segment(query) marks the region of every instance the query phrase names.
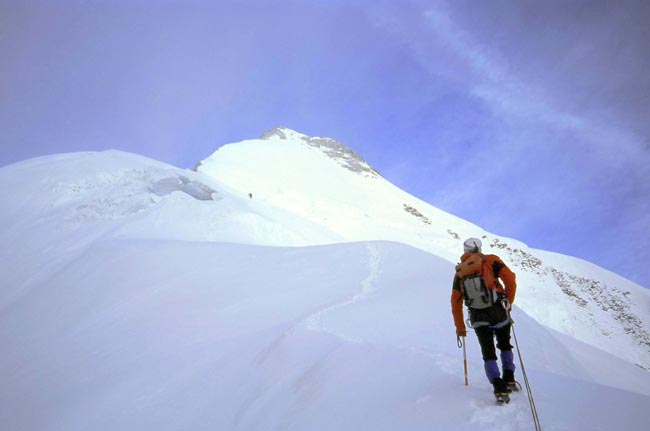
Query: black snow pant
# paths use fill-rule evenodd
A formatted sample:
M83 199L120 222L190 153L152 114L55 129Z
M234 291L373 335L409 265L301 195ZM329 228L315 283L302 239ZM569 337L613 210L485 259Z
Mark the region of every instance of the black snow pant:
M513 347L510 343L510 329L511 325L506 311L500 303L498 303L486 309L469 309L470 321L476 333L481 348L482 356L484 361L493 360L497 359L494 341L495 336L497 341L496 346L500 351L511 351Z
M496 335L496 347L502 351L511 351L513 347L510 343L510 322L508 324L500 328L492 328L488 326L477 327L475 330L481 349L482 355L484 361L491 360L496 360L497 358L494 341Z

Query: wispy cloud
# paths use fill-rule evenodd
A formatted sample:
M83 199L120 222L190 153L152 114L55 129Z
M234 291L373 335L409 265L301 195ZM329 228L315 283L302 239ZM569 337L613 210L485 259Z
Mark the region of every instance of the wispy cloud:
M469 6L461 2L438 3L423 13L431 34L407 34L412 54L433 76L455 82L493 114L492 121L499 124L485 138L485 144L472 149L468 158L460 161L462 171L474 173L471 182L498 189L487 201L459 188L451 193L437 192L434 200L446 202L450 209L476 221L522 238L536 238L534 245L585 254L602 265L616 265L638 278L650 275L650 271L637 263L625 262L630 253L650 257L645 247L625 248L636 239L646 244L650 241L650 154L644 122L633 121L637 112L650 112L650 93L641 94L626 104L610 105L608 97L618 89L625 95L633 87L650 90L649 80L637 72L650 64L648 55L639 44L649 47L638 34L631 41L622 34L626 16L636 11L592 11L588 14L573 5L554 10L540 10L530 5L500 2L501 8L474 2ZM647 54L610 72L594 63L581 64L582 55L605 56L616 52L613 48L600 51L589 43L589 37L599 41L599 31L632 43L632 51ZM574 37L571 19L577 22L587 20L580 36L587 39L580 47ZM639 81L622 85L620 81L637 77ZM486 25L477 22L476 16L485 16ZM494 165L493 169L481 169L487 162ZM585 104L585 94L589 94L590 104ZM452 178L446 187L455 188ZM537 65L539 71L532 69L528 63ZM608 22L608 16L618 17ZM535 13L543 15L530 18Z
M425 14L437 36L444 40L459 57L463 59L472 72L473 82L470 82L472 94L484 100L501 115L516 117L543 123L554 128L562 128L582 136L591 143L596 144L599 148L591 148L592 151L601 151L607 156L611 156L612 143L616 142L616 154L623 160L636 160L647 152L647 148L642 137L631 131L608 124L598 123L579 113L566 110L549 100L544 94L548 89L526 81L518 75L517 70L507 67L509 63L508 59L481 42L473 35L454 22L448 9L441 5L441 9L429 9ZM537 55L533 51L528 55ZM572 97L569 93L565 97Z

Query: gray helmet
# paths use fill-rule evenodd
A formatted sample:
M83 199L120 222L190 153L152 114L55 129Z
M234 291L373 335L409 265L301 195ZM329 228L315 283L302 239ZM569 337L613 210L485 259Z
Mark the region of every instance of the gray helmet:
M482 244L481 240L477 238L470 238L465 241L463 245L465 254L466 253L473 252L481 252Z

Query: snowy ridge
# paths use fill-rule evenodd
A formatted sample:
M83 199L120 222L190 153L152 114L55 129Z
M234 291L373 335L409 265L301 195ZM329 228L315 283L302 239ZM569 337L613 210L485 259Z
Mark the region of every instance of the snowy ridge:
M453 263L458 261L463 239L472 236L483 238L485 252L499 254L517 274L520 287L517 302L524 310L543 324L650 370L650 350L647 343L650 338L650 320L647 315L650 308L650 297L647 290L615 274L574 258L531 249L521 242L489 233L479 227L440 210L399 189L381 177L368 172L377 172L371 167L358 173L340 164L325 151L306 145L308 141L328 139L310 137L286 128L277 128L264 133L261 140L250 140L224 146L200 163L198 170L245 194L252 191L255 198L282 208L331 231L348 241L385 240L402 242L442 257Z
M423 430L478 431L533 428L525 394L518 394L507 407L495 407L476 342L468 335L469 388L463 385L462 355L457 347L448 302L450 275L464 236L485 236L484 243L516 266L522 290L512 313L544 429L645 430L650 399L650 373L640 368L646 352L624 328L647 331L648 292L625 280L579 259L531 249L514 240L498 237L416 199L367 171L353 172L319 148L287 132L284 139L252 140L222 148L193 172L123 152L65 154L30 160L0 169L0 224L0 345L0 430L263 430ZM639 327L616 319L627 314L639 317ZM597 280L600 290L586 280Z

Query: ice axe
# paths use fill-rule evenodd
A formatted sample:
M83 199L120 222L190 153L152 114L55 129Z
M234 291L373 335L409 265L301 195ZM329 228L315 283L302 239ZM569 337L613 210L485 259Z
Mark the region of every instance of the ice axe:
M460 335L457 335L457 343L458 347L463 349L463 358L464 368L465 386L468 386L469 382L468 381L468 376L467 359L465 341L465 336L461 337Z

